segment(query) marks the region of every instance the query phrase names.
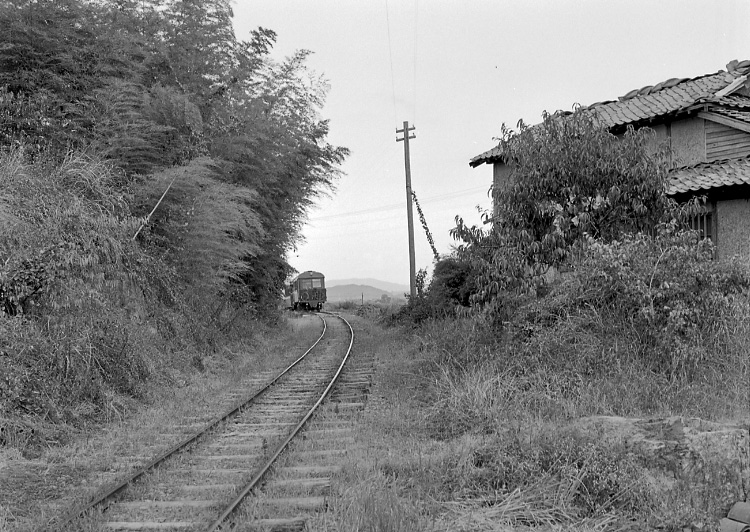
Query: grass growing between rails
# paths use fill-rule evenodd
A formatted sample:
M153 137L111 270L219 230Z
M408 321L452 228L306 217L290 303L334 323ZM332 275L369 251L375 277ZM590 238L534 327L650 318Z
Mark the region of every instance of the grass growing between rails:
M566 297L575 292L567 285L555 288L548 298L526 301L503 330L480 318L427 321L415 332L380 327L361 318L357 350L375 350L379 363L375 389L360 429L358 449L350 455L330 505L332 510L312 530L409 531L492 531L521 530L604 531L616 530L718 531L718 521L733 503L746 497L750 364L747 347L750 339L749 302L742 294L730 299L715 336L702 338L712 354L687 371L672 371L643 361L644 331L611 327L615 319L589 307L575 310Z

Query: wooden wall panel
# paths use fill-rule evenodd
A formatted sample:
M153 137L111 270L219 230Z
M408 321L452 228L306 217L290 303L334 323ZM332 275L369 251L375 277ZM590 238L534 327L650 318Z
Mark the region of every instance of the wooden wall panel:
M671 123L670 132L670 143L672 162L675 166L690 166L706 161L706 146L704 120L700 118L691 117L686 119L678 120Z
M706 128L706 155L708 161L736 158L750 155L750 134L725 125L706 120L705 124Z

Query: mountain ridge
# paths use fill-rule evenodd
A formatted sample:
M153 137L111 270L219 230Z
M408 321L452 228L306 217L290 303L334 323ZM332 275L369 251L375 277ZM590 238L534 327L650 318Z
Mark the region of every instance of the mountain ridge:
M395 293L400 296L409 292L409 286L380 280L372 278L352 278L348 279L326 279L326 287L330 288L338 286L354 285L371 287L390 294Z
M327 294L327 298L329 302L358 301L362 300L367 301L381 300L384 295L389 298L393 297L393 293L388 292L368 285L347 284L345 285L338 285L326 288Z

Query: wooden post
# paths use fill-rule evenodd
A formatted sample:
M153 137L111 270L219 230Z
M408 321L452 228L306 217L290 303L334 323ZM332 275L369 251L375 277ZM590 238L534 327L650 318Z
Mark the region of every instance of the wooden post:
M409 127L408 121L403 121L403 129L396 129L397 134L404 133L403 139L397 137L396 142L403 141L404 143L405 171L406 177L407 220L408 224L409 250L410 268L410 291L412 302L416 297L416 281L415 256L413 219L410 162L409 140L416 137L408 132L415 130L415 126Z

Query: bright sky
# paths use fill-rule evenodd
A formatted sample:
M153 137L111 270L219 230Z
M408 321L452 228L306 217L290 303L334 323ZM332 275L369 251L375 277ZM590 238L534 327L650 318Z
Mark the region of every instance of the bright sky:
M279 34L273 57L280 59L301 48L314 51L308 65L330 81L331 89L322 116L331 122L330 142L351 149L335 194L318 202L304 231L306 241L289 260L299 270L320 270L330 279L369 277L408 285L409 272L403 142L396 143L396 131L406 120L417 127L411 145L412 186L419 198L439 253L448 253L455 243L448 235L457 214L473 225L481 222L475 206L491 207L487 194L493 171L486 165L471 170L468 159L495 146L502 122L514 126L520 118L529 123L540 122L542 110L571 109L573 105L615 99L631 90L675 77L693 77L722 70L731 59L750 59L750 2L746 0L516 0L235 0L234 11L238 37L249 40L249 31L263 25ZM416 268L432 266L432 253L415 211Z

